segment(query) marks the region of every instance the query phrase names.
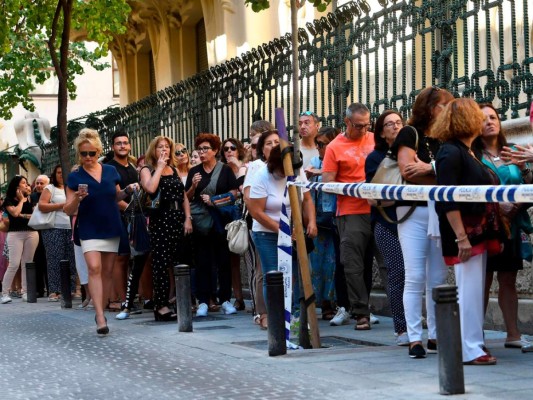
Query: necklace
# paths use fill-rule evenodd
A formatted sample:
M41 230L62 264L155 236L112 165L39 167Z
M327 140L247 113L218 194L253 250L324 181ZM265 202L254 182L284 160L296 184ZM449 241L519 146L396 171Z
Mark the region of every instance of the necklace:
M499 155L495 155L490 152L486 149L484 149L483 152L487 155L492 158L493 161L499 161L500 159Z

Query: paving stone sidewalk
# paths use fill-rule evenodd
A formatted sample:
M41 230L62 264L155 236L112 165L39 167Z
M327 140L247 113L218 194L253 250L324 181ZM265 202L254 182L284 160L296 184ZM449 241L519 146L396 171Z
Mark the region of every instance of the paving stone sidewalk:
M284 357L267 357L267 334L252 323L252 314L244 312L230 316L212 313L208 319L195 320L193 333L178 333L176 323L155 323L151 314L136 315L125 321L115 321L115 313L106 313L111 331L109 336L102 338L95 334L94 313L90 311L62 310L58 303L49 303L40 298L35 305L15 300L12 304L0 305L0 386L3 399L305 399L354 399L362 396L372 399L433 399L444 398L439 393L438 356L430 355L421 361L408 358L406 347L395 346L391 318L382 317L371 331L355 332L352 325L331 328L325 321L320 321L320 330L324 349L291 351ZM487 344L498 360L498 365L485 367L464 366L466 394L453 397L460 399L528 399L533 389L533 353L523 354L519 350L505 349L503 345L505 333L486 330Z

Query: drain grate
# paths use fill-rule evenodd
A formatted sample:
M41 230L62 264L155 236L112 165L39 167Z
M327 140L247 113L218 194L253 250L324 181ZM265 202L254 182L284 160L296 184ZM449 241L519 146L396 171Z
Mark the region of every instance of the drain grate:
M343 337L335 336L325 336L321 338L322 348L328 349L335 348L358 348L369 347L388 346L385 344L381 343L362 340ZM268 340L258 340L256 341L234 342L232 344L238 345L259 350L268 350Z
M210 330L229 329L234 329L234 327L225 325L219 325L215 326L204 327L192 328L196 331L206 331Z
M210 322L223 321L228 319L224 317L212 316L208 315L207 317L193 317L193 324L204 322ZM165 324L169 324L171 323L176 324L176 321L166 322L157 322L152 319L148 319L150 320L138 321L140 322L135 322L134 325L148 326L153 325Z

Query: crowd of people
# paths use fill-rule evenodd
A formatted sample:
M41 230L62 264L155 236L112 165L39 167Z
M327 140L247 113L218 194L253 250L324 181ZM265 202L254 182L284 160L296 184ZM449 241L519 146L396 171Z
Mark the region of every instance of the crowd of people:
M286 180L279 134L268 120L252 123L248 144L232 137L224 140L212 133L199 133L195 138L193 151L165 136L154 137L144 155L133 157L128 133L116 132L111 139L112 152L105 158L99 133L91 129L82 129L74 144L78 162L65 180L60 165L36 180L34 195L26 178L18 175L10 181L3 205L2 227L7 231L0 271L3 275L1 304L8 304L17 293L16 274L20 270L20 295L26 300L26 263L45 259L38 272L38 293L48 292L48 301L57 301L61 298L60 260L70 260L73 294L79 286L83 295L82 309L94 308L97 333L105 336L109 331L104 310L116 311L116 320L123 320L146 309L153 311L155 321L176 321L176 300L171 268L180 263L191 265L192 301L196 317L206 317L210 311L230 315L246 309L241 278L241 257L246 265L249 277L253 321L262 329L268 329L265 274L278 268L277 245L282 207L291 215L290 201L284 195ZM523 268L522 236L533 233L526 205L511 203L470 203L368 200L311 189L301 191L302 213L316 304L321 308L322 318L334 326L348 324L353 317L355 330L370 330L377 319L369 312L374 259L387 270L386 289L390 305L397 345L408 347L408 355L415 360L439 351L432 289L446 281L449 266L453 266L459 294L463 362L468 365L491 365L497 362L484 344L483 323L494 273L499 284L498 302L507 328L505 347L533 351L533 345L521 335L518 326L517 272ZM353 103L345 110L345 132L330 126L320 127L320 116L308 110L299 115L302 166L296 180L303 182L372 182L385 158L396 160L402 176L409 185L514 185L532 182L533 148L512 145L505 139L496 109L490 104L479 104L469 99L456 99L446 90L433 86L419 92L407 122L396 110L385 110L371 126L371 113L363 103ZM245 215L250 233L250 246L244 257L229 251L225 225ZM127 228L137 204L144 207L151 247L141 251L132 246ZM36 206L43 213L55 213L53 228L36 231L27 225ZM298 317L301 291L297 263L293 261L293 315ZM142 191L151 203L150 207L140 201ZM427 323L427 341L424 346L423 323Z

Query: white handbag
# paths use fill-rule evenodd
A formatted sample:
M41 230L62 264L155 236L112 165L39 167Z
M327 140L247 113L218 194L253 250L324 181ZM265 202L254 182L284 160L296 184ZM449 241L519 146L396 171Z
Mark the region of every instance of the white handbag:
M38 204L34 209L28 222L28 226L36 230L40 230L51 229L55 227L55 220L56 212L54 211L44 213L39 209ZM53 197L53 191L51 197Z
M227 234L228 247L230 251L236 254L243 255L247 250L249 245L248 238L248 228L245 217L246 219L247 212L246 207L244 207L243 214L242 218L228 223L225 227Z

